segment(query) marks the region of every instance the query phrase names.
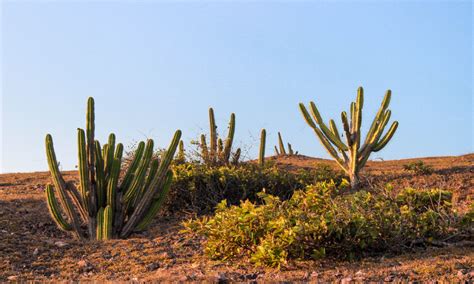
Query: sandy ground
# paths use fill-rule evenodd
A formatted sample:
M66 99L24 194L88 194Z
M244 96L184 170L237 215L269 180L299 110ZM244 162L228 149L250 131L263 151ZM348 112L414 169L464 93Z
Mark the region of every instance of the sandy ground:
M57 228L49 216L45 201L44 192L45 185L50 182L49 173L32 173L4 174L0 176L0 281L27 280L79 280L196 281L222 282L231 281L297 281L310 282L339 280L346 283L350 281L421 281L436 280L459 281L474 281L474 248L471 242L456 243L443 247L416 248L401 255L382 255L351 262L332 260L291 262L280 270L258 268L246 262L222 263L208 260L203 254L200 240L190 239L181 232L180 217L159 218L148 232L140 235L134 235L132 239L82 243L71 239ZM455 203L459 210L464 210L474 197L474 154L457 157L424 158L424 163L434 166L434 173L427 175L415 175L404 171L402 166L410 160L369 162L364 174L366 183L383 185L389 182L396 188L411 186L417 188L435 187L452 190L455 194ZM295 168L309 168L321 163L334 166L333 162L300 156L288 158L279 158L274 161L282 167ZM66 172L65 179L76 179L76 172Z

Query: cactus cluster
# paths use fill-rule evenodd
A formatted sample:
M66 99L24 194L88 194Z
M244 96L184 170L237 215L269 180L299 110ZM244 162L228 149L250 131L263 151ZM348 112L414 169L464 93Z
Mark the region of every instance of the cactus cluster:
M363 88L359 86L356 101L351 103L350 110L350 123L345 111L341 112L341 117L346 138L346 144L342 141L334 120L329 120L329 128L324 122L314 102L310 102L311 116L303 103L299 104L302 114L308 125L312 128L322 144L337 163L346 173L349 176L352 188L357 188L360 182L359 173L366 163L371 153L379 151L384 148L393 136L398 126L397 120L392 124L388 131L383 135L384 130L390 119L391 112L388 108L391 97L391 90L387 91L379 109L370 127L363 144L361 144L361 139L362 111L364 99Z
M206 138L204 134L201 135L199 144L201 151L201 156L205 164L210 165L226 165L230 163L237 164L239 161L241 153L241 149L239 148L232 154L232 148L235 131L235 114L232 112L229 123L229 128L227 137L225 141L218 137L217 128L215 121L214 110L211 108L209 108L210 135L210 139L209 148Z
M80 180L79 188L72 182L66 182L59 170L51 135L46 135L46 149L49 168L52 176L53 185L49 184L46 188L47 203L51 214L58 227L65 231L70 232L79 239L89 239L104 240L116 238L126 238L134 231L144 230L151 222L163 203L171 184L173 174L169 168L181 138L181 131L177 130L171 143L160 159L153 159L153 152L154 142L150 139L146 142L140 142L134 157L124 175L120 181L123 146L120 142L116 144L114 133L110 134L107 144L101 146L94 136L95 125L94 102L93 98L88 98L86 130L78 129L78 164Z
M280 132L278 132L278 147L274 145L275 155L280 156L291 156L296 155L299 153L293 151L292 146L289 142L288 144L287 142L288 152L285 148L282 137Z

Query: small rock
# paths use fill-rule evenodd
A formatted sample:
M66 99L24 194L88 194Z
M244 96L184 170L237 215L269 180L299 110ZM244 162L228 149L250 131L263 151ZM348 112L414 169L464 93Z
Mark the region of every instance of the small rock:
M158 263L152 263L148 265L147 268L148 271L153 271L159 268L160 266L160 264Z
M359 277L364 276L365 273L360 270L356 272L355 275L355 276Z
M227 283L229 280L225 274L223 273L218 273L218 280L217 278L218 283Z
M310 275L311 278L317 278L319 275L319 273L315 271L313 271Z
M89 266L88 265L87 261L83 260L81 260L77 262L77 265L82 268L83 267Z
M62 247L66 247L68 244L62 241L58 241L54 243L57 247L62 248Z
M341 281L341 284L347 284L352 282L350 281L354 280L350 277L345 277L347 278L343 278Z
M457 277L462 278L463 278L466 273L467 272L463 269L459 270L458 269L457 276Z
M470 278L474 278L474 269L472 272L471 270L468 274L469 279Z
M384 282L390 282L394 281L395 277L395 275L390 275L384 278Z
M37 248L36 247L33 253L33 256L37 256L39 252L39 249Z
M18 276L9 276L7 279L11 281L13 281L17 280Z

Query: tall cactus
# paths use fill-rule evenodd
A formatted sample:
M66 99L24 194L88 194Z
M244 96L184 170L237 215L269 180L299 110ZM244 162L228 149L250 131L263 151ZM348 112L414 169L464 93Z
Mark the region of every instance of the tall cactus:
M267 130L263 129L261 131L260 143L259 152L259 165L263 167L265 163L265 156L266 138L266 131Z
M122 143L115 144L115 134L110 134L108 143L101 147L100 143L94 139L95 124L94 99L89 97L87 107L86 131L78 128L79 191L72 182L65 182L59 170L56 158L51 135L46 135L46 146L47 158L53 184L47 186L46 193L48 208L54 221L63 230L70 232L79 239L90 239L105 240L115 238L126 238L135 230L143 230L151 221L161 206L170 186L172 176L169 166L178 146L182 131L177 130L170 145L159 161L151 158L153 151L153 140L148 140L146 146L144 142L140 142L134 157L121 182L119 182L123 151ZM59 204L57 200L56 195L59 195ZM82 229L87 226L87 230Z
M337 163L346 173L349 176L352 188L358 188L360 181L359 174L361 169L364 167L371 153L382 150L387 144L393 136L398 126L398 121L393 122L388 131L382 136L385 128L391 116L391 112L388 108L391 97L391 90L387 91L379 109L371 125L363 144L361 146L361 132L363 101L364 101L363 88L359 86L356 101L351 103L350 110L350 123L344 110L341 114L341 118L346 139L346 144L342 140L334 120L329 120L329 128L324 122L314 102L310 102L311 116L303 103L298 104L304 118L308 124L314 131L322 144Z
M232 154L232 147L234 138L235 130L235 114L233 113L231 114L229 124L229 128L226 140L224 141L218 137L217 128L215 121L214 111L213 108L209 108L210 137L209 145L206 140L206 137L203 133L201 136L201 140L199 144L201 151L201 156L205 164L210 165L216 165L229 164L231 156L234 164L235 160L235 156L240 157L240 155L234 155L241 150L237 149L235 153Z

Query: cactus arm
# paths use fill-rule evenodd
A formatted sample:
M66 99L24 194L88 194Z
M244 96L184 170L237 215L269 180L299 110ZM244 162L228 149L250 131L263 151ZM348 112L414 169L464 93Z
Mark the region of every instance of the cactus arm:
M129 189L124 194L123 201L124 199L124 212L127 212L131 205L132 201L138 193L142 185L145 178L147 169L150 163L153 153L154 141L151 139L149 139L146 144L143 157L141 160L135 175L134 174L133 180Z
M337 152L331 144L330 142L324 135L319 128L318 129L317 127L313 129L315 133L318 137L320 141L325 148L328 152L344 170L345 167L345 162L338 156Z
M212 163L216 162L217 156L217 131L217 127L215 122L215 118L213 108L209 108L209 112L210 132L210 159Z
M267 130L263 129L261 131L260 141L259 154L259 164L260 166L264 166L265 160L265 155L266 137L266 131Z
M59 170L57 161L54 149L53 141L51 135L47 133L46 140L46 150L49 169L51 173L54 186L57 191L58 191L60 199L59 198L60 203L74 230L74 235L80 239L82 239L82 236L79 224L78 216L75 213L72 208L71 202L70 202L66 193L66 185L64 180Z
M294 155L294 150L293 152L292 145L289 143L287 143L288 149L288 153L290 156Z
M120 191L127 192L130 186L133 179L133 176L137 169L143 156L144 151L145 147L145 144L142 140L138 145L137 149L135 153L134 157L127 170L123 180L120 186Z
M222 139L220 137L218 140L217 146L218 144L217 152L216 161L223 161L224 148Z
M86 147L85 133L83 129L78 128L78 163L80 179L80 186L81 194L83 198L83 205L85 209L89 214L89 216L92 216L92 212L90 207L89 178L89 174L87 158Z
M177 161L183 163L184 163L186 159L185 156L184 144L183 140L180 140L178 148Z
M97 219L96 234L96 238L97 240L101 240L103 239L104 223L104 208L102 207L100 207L97 213Z
M95 165L95 137L94 139L95 133L95 121L94 100L92 97L89 97L87 104L86 124L87 146L87 157L89 168L89 172L91 187L95 187L96 182L95 169L93 165ZM94 193L95 188L91 189Z
M278 150L277 146L274 146L274 150L276 155L279 156L280 156L280 154Z
M391 139L396 131L398 127L398 123L397 121L393 122L393 123L388 131L380 141L376 144L372 150L375 152L382 150Z
M141 221L137 226L136 229L137 231L141 231L145 229L153 220L160 208L161 208L164 201L170 189L173 178L173 174L172 171L168 171L165 183L162 189L158 194L158 196L154 198L152 203L149 209Z
M70 231L72 230L72 226L63 218L60 212L58 204L56 198L55 199L53 188L51 184L46 185L46 191L47 203L49 211L55 222L58 226L58 227L64 231Z
M160 188L164 185L165 181L165 176L169 169L169 167L177 149L179 141L181 137L181 131L177 130L159 166L157 173L153 179L149 187L145 192L142 198L128 220L120 234L121 237L125 237L129 235L134 229L143 216L143 214L147 211L156 192Z
M209 151L207 145L206 138L204 134L203 135L202 133L200 141L201 140L200 146L201 148L201 156L204 162L204 163L208 163L210 160L209 155Z
M285 155L287 154L283 143L282 137L280 132L278 132L278 139L279 147L279 151L281 155Z
M227 163L229 162L231 151L232 146L235 132L235 115L236 114L232 113L230 119L229 126L229 130L227 138L225 142L224 153L224 162Z
M315 103L314 102L310 102L310 107L311 113L314 119L318 125L320 129L324 134L329 141L334 144L337 148L341 149L341 151L347 151L347 146L343 143L342 142L339 137L336 137L326 125L322 119L322 118L319 112Z
M116 152L114 156L114 160L112 164L110 175L107 186L107 197L106 195L107 206L111 206L110 207L113 213L114 212L116 206L117 186L120 173L121 159L122 157L123 147L121 143L117 144L117 148Z
M106 180L108 180L113 161L114 161L115 146L115 142L116 138L114 132L109 135L108 143L106 149L106 151L104 157L104 169Z
M241 154L241 148L238 148L234 154L233 155L232 164L236 165L240 162L239 161Z
M343 124L343 128L346 136L346 139L348 147L351 147L353 143L352 139L352 135L350 131L350 128L347 116L347 114L344 110L342 113L341 111L341 119Z
M105 192L105 182L104 163L103 158L101 154L102 152L101 147L99 141L95 140L95 151L96 159L95 157L96 177L96 181L97 203L97 207L99 208L105 206L106 195Z
M312 128L316 128L316 125L311 117L304 104L303 103L299 103L300 112L301 112L304 118L308 125Z
M106 206L103 212L103 223L102 230L103 228L102 235L102 239L104 240L108 240L112 238L112 233L113 223L112 225L113 219L113 211L111 207L112 206Z
M87 223L89 218L88 213L84 208L81 202L81 198L80 194L75 185L74 182L70 181L66 183L66 192L68 196L75 208L77 208L79 212L79 214L83 223Z

